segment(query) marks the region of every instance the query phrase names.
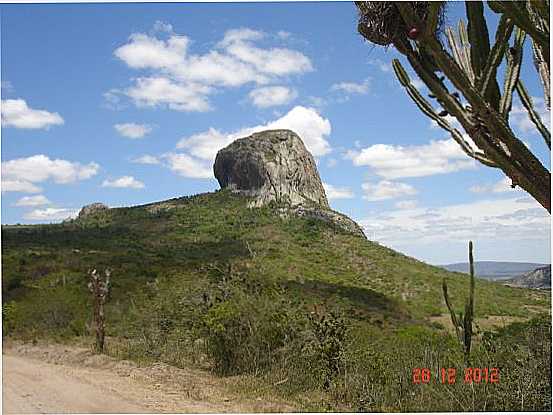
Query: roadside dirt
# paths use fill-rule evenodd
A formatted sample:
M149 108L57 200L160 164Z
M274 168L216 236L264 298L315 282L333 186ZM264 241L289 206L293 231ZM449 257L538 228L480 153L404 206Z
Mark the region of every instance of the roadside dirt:
M33 345L4 343L3 356L3 413L9 414L24 413L197 413L290 412L295 410L286 404L233 396L226 385L227 379L218 378L208 373L193 369L179 369L162 363L140 368L130 361L121 361L105 356L95 355L89 349L52 344L46 345Z

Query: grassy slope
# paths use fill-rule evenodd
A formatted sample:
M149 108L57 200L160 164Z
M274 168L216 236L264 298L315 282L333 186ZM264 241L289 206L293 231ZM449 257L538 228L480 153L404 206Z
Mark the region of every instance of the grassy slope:
M441 385L420 389L410 381L411 368L461 364L458 346L436 321L447 312L441 294L442 278L446 278L453 304L461 311L468 286L467 276L433 267L362 238L350 235L320 221L282 217L272 208L248 209L246 200L223 191L142 206L113 209L83 219L56 225L4 226L2 230L2 274L4 333L25 337L88 335L91 307L86 285L88 268L113 269L111 297L106 312L110 347L123 358L164 360L175 365L186 365L198 344L216 345L209 356L221 367L247 376L236 385L243 385L248 396L275 393L300 405L304 410L371 410L375 411L452 410L479 409L465 385L453 385L450 393L459 394L456 403L437 399L444 391ZM549 310L550 293L504 286L482 280L476 280L476 315L480 318L502 315L529 318ZM530 365L526 363L508 371L517 375L500 390L480 389L482 403L494 397L483 409L521 409L520 402L532 402L528 408L549 408L538 391L534 400L513 395L508 391L525 384L530 392L537 390L523 370ZM346 317L347 339L342 339L335 328L343 323L330 316L330 326L315 329L308 316L321 307ZM333 357L320 367L327 346L337 346L346 371L328 375ZM482 359L481 367L519 361L502 353L513 346L491 355L475 350L475 359ZM228 299L208 307L201 301L207 293L211 299L231 293ZM319 396L324 380L330 378L333 386ZM542 357L532 357L536 367L545 367ZM531 333L524 344L525 351L537 336ZM536 380L548 375L536 373ZM233 279L230 284L224 280L230 275ZM523 343L511 336L515 345Z
M308 302L329 301L346 305L353 315L376 320L379 324L421 321L428 317L446 312L441 296L441 279L446 277L454 304L462 308L468 281L465 276L430 266L372 242L339 231L323 223L311 220L280 218L271 208L253 209L245 208L245 200L224 191L167 201L160 204L112 209L81 221L54 225L20 226L4 226L2 231L3 275L2 279L4 300L33 301L45 293L37 288L71 290L74 294L76 306L87 302L85 285L87 268L110 266L113 270L112 306L122 312L132 297L132 293L158 277L189 279L193 281L205 280L208 270L232 263L243 268L247 275L254 275L270 281L285 281L289 289ZM477 280L476 314L480 317L491 315L528 316L527 306L548 307L548 295L534 291L514 288Z

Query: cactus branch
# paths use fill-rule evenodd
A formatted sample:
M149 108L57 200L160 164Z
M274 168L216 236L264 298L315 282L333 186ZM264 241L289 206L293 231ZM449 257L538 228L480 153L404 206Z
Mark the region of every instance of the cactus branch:
M514 46L509 51L507 55L507 62L505 74L503 96L501 97L499 111L507 120L512 107L512 99L513 93L519 79L523 53L523 47L526 35L525 35L524 31L517 27L515 31L515 37Z
M526 6L526 2L516 1L487 1L491 9L497 13L501 13L512 19L516 25L522 29L531 36L534 42L538 44L541 49L549 51L549 33L546 33L537 26L533 20ZM545 58L549 64L549 55Z
M472 241L469 241L469 262L470 282L469 295L465 303L464 316L461 312L457 317L449 298L447 286L445 278L443 279L442 287L444 299L450 315L452 323L455 329L456 335L463 348L465 363L468 367L470 364L470 355L473 333L474 307L475 278L474 273L473 245Z
M495 42L489 54L489 56L482 70L482 75L479 82L479 90L485 93L495 81L496 84L497 69L501 62L505 54L505 52L508 46L508 40L512 33L514 26L513 22L504 16L502 16L498 25L495 38Z
M528 93L521 79L519 79L516 86L517 91L520 99L528 113L531 120L534 124L544 139L545 142L548 147L551 148L551 133L543 123L540 116L534 107L532 99Z
M395 73L402 86L404 86L408 94L422 112L438 124L442 128L450 133L452 137L461 147L464 152L469 156L477 160L490 167L497 167L497 165L491 160L486 157L484 153L475 149L470 145L459 131L451 126L445 119L437 114L432 106L420 93L412 84L407 73L398 60L394 59L392 63Z

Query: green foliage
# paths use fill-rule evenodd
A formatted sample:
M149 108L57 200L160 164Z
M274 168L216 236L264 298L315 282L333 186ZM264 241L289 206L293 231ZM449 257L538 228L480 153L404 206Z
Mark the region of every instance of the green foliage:
M335 311L321 313L313 312L310 316L311 330L313 334L313 340L307 344L307 348L320 367L320 376L323 388L328 389L339 375L343 375L344 369L344 353L347 331L347 321Z
M435 268L365 239L339 231L322 222L294 217L284 218L273 208L249 209L246 200L224 191L150 205L104 210L100 226L91 218L55 225L2 227L4 335L28 339L50 337L66 340L78 335L91 339L91 303L85 272L92 267L112 269L110 299L106 304L107 353L140 362L161 361L181 367L193 365L224 375L236 375L236 387L256 396L267 390L307 410L465 410L474 408L471 389L462 384L446 389L441 385L412 385L411 375L413 367L463 367L463 355L454 336L429 318L447 314L439 284L445 277L452 304L459 306L466 295L466 276ZM488 315L525 317L550 308L550 293L503 286L483 280L475 280L475 321ZM531 376L535 385L545 369L540 360L548 356L530 353L527 346L509 351L506 342L515 332L504 332L496 352L485 351L475 339L472 354L472 365L507 364L501 359L531 358L538 372ZM518 409L521 401L496 399L491 386L477 389L491 410ZM520 364L501 388L520 387L524 373ZM438 399L451 392L460 397L458 402ZM527 401L532 408L547 408L534 397ZM529 340L516 340L524 346Z

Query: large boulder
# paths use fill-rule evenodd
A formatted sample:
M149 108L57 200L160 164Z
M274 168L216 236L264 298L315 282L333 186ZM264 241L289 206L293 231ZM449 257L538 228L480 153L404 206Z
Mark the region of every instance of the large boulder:
M275 201L282 216L293 215L325 221L347 232L366 237L359 225L349 218L330 209L326 195L312 155L308 152L299 136L291 130L267 130L237 140L219 151L215 159L214 172L220 186L252 198L251 207L259 207Z
M253 198L252 206L263 206L273 201L280 205L292 206L305 205L315 205L325 208L329 208L328 201L312 155L307 150L297 134L289 130L267 130L237 140L218 152L214 166L214 174L222 188L228 188Z

